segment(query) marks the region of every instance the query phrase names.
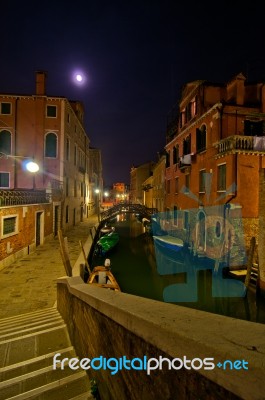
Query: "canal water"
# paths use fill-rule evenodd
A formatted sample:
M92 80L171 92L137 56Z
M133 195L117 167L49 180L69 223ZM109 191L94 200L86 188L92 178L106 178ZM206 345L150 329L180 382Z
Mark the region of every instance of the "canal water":
M160 301L171 303L187 307L255 322L265 323L265 309L264 300L258 300L254 291L248 290L245 297L229 297L217 292L213 295L216 278L212 266L193 267L191 260L180 258L175 260L171 257L163 258L166 268L161 275L161 257L164 257L154 245L153 237L146 229L136 215L128 213L121 213L109 222L120 236L119 244L105 256L94 255L92 259L92 266L103 265L106 258L110 258L112 271L123 292ZM233 287L242 284L232 279L227 279L224 284L230 283ZM185 297L186 293L193 294Z

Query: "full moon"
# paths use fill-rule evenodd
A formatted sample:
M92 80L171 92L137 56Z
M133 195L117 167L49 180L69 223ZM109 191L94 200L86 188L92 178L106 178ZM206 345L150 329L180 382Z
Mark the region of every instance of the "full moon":
M79 82L80 82L84 79L83 78L81 74L77 74L76 76L76 80Z

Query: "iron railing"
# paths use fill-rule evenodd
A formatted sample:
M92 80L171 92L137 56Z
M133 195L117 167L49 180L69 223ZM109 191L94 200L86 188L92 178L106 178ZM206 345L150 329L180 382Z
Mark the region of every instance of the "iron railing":
M8 190L2 189L4 190L0 190L0 207L8 206L13 205L25 205L30 204L49 203L50 201L50 195L45 192L47 191L43 190L18 190L16 189L12 190Z

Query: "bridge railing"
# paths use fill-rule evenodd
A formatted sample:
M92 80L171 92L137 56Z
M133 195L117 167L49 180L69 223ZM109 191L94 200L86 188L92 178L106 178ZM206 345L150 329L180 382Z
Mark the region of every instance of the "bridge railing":
M148 208L145 206L140 204L124 203L120 203L100 213L100 220L102 221L107 219L113 217L122 212L138 213L142 215L144 216L142 217L149 217L153 214L158 212L156 208Z

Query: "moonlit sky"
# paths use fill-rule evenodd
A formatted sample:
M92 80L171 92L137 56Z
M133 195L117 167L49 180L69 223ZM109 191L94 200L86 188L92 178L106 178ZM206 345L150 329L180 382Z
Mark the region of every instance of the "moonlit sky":
M247 7L240 1L202 2L170 0L136 1L80 1L76 2L52 1L39 2L14 0L1 3L1 26L2 38L0 42L1 58L0 93L35 94L35 70L47 70L47 94L53 96L64 96L71 100L81 100L86 108L85 128L93 147L101 148L105 186L117 182L129 183L129 173L132 165L136 166L151 160L157 161L157 154L165 145L167 114L180 97L181 86L190 81L204 78L209 81L225 82L240 72L247 74L249 80L265 79L265 35L264 21L265 1L251 1ZM73 77L79 73L84 79L79 82Z

